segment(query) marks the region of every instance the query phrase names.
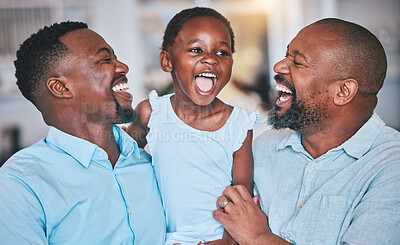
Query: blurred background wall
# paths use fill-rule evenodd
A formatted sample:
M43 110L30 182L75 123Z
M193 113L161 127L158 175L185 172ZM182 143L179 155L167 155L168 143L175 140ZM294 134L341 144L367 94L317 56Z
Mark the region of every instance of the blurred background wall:
M197 6L205 6L215 8L229 19L235 32L237 45L234 60L232 80L223 90L219 96L225 101L251 111L257 109L263 113L263 120L256 125L255 136L268 128L265 123L265 115L274 96L273 65L284 57L287 45L302 27L324 17L337 17L363 25L376 35L384 45L388 59L388 73L383 87L378 96L379 100L376 111L388 125L400 130L400 0L208 0L51 0L0 0L0 165L16 150L34 143L46 135L48 129L35 107L22 97L15 83L13 60L19 45L34 32L46 25L56 22L68 20L76 20L88 23L89 27L101 34L114 49L120 60L129 65L130 69L128 76L131 92L135 97L134 105L146 98L150 90L155 89L161 94L171 92L171 82L169 74L162 72L158 63L158 56L164 30L168 22L176 13L185 8Z

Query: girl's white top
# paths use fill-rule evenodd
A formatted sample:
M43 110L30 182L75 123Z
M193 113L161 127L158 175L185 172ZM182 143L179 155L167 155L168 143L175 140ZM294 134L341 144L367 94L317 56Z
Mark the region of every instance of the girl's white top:
M167 237L166 244L180 243L184 245L221 239L223 234L223 227L213 217L213 212L216 208L216 201L226 187L232 184L232 173L233 153L241 147L247 135L248 130L252 130L254 125L259 119L259 113L256 111L250 115L242 109L235 107L225 124L219 129L215 131L203 131L195 129L186 124L175 114L170 101L171 94L159 98L156 92L152 91L149 95L152 112L148 124L149 132L146 138L151 155L165 211L167 226ZM210 120L210 124L216 123Z

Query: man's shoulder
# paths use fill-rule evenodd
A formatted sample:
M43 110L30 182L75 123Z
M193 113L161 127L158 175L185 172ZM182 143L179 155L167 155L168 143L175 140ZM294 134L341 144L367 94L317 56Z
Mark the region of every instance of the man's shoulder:
M400 132L397 130L393 128L386 126L385 126L382 131L379 138L377 143L391 142L392 143L398 146L400 146Z
M0 169L0 175L10 174L14 174L18 173L22 174L28 169L29 169L48 156L49 147L45 143L43 139L38 142L17 152L10 157L4 164Z
M390 159L396 159L397 162L400 163L400 132L390 127L385 126L380 133L371 146L366 155L375 155L378 157L383 157L387 156L389 160Z
M260 146L258 147L269 146L275 146L281 142L285 138L293 133L293 131L289 129L282 129L280 130L271 129L267 130L255 139L254 142L255 147Z
M375 113L362 127L352 138L356 139L361 144L368 144L369 151L376 148L383 149L381 148L385 148L400 147L400 132L392 127L387 126L383 120Z

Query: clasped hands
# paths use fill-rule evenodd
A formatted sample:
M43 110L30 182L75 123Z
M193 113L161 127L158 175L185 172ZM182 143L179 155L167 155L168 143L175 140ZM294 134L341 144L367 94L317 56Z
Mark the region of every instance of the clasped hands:
M268 223L268 219L264 212L261 209L259 203L259 196L252 197L244 186L240 185L227 187L217 201L217 210L214 211L213 215L215 220L222 224L224 227L236 242L243 245L248 244L254 244L265 236L272 235ZM210 245L228 245L227 241L221 239L219 240L202 243L201 241L199 244Z

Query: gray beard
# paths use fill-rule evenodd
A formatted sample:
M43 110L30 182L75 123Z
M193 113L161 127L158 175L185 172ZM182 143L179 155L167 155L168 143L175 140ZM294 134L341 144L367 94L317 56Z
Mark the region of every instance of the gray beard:
M323 125L323 120L327 118L327 108L326 104L316 104L312 103L308 104L304 102L296 100L296 97L293 97L292 103L290 107L285 114L281 115L277 113L282 109L276 105L274 107L268 114L268 123L275 129L281 129L288 128L295 131L311 133L322 129Z

